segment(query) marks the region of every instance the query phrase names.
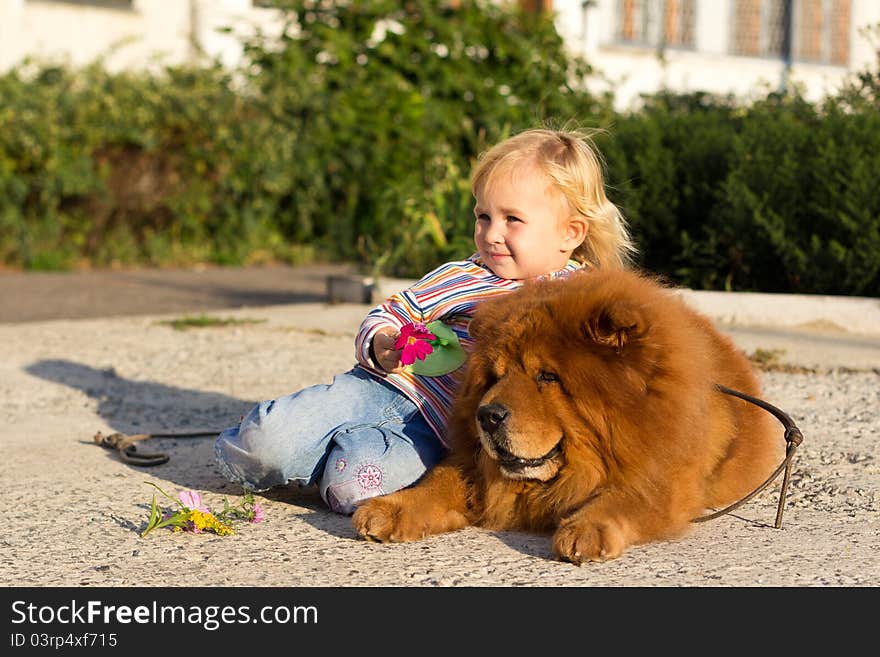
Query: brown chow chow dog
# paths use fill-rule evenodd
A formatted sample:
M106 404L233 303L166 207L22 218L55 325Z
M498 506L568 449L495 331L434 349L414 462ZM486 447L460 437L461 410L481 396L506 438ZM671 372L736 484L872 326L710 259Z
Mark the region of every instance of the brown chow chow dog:
M593 271L564 280L528 284L517 292L484 303L470 325L475 343L450 420L451 453L411 488L365 501L354 514L353 523L361 538L383 542L408 541L473 525L498 530L554 531L553 548L559 558L576 563L615 558L631 545L682 535L695 517L743 497L767 478L782 457L782 441L770 415L758 407L715 390L715 382L758 397L760 387L746 357L705 318L686 306L673 292L641 274L617 271Z

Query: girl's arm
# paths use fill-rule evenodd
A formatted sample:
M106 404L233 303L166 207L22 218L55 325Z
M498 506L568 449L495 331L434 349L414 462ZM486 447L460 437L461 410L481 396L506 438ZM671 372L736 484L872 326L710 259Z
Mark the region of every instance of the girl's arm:
M427 323L438 318L451 307L456 307L473 295L482 296L493 286L477 277L474 270L482 271L469 260L445 263L427 274L415 284L395 294L369 312L360 327L355 343L358 362L368 368L382 370L379 363L370 353L372 345L376 357L384 344L374 344L375 336L381 332L396 336L404 325L411 322Z
M360 326L355 342L356 357L360 364L371 369L383 371L394 371L397 366L397 362L389 368L392 360L399 361L399 352L396 359L388 352L393 352L393 342L401 327L407 323L422 321L422 311L412 287L393 295L369 312ZM376 341L378 334L383 335Z

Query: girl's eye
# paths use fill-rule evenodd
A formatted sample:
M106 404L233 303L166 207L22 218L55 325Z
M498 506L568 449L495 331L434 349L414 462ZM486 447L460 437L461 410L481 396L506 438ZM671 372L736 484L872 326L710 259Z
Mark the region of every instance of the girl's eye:
M508 215L507 217L507 221L513 223L518 222L522 222L522 220L516 216Z
M490 217L486 214L478 214L476 217L477 221L488 221Z

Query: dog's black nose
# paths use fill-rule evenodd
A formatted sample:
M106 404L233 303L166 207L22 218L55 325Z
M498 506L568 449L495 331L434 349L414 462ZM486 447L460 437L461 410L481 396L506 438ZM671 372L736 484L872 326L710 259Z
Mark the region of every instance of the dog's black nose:
M478 420L483 430L489 434L495 433L499 427L504 421L510 412L503 405L496 403L491 403L478 408L477 415Z

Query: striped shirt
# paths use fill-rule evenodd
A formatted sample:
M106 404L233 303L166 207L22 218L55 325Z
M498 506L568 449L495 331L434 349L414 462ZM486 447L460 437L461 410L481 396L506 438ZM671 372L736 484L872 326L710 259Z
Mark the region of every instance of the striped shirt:
M399 373L387 373L370 358L370 343L380 329L391 327L396 331L409 322L427 323L441 318L455 332L465 353L471 352L473 341L468 332L468 324L479 302L519 289L523 282L497 277L475 253L466 260L449 262L433 270L412 286L394 295L368 313L361 325L355 341L357 359L360 366L373 375L391 384L412 400L441 441L448 446L445 434L450 408L464 368L458 369L448 374L432 377L419 376L406 371ZM566 276L583 268L583 264L570 259L564 268L541 278L557 278Z

